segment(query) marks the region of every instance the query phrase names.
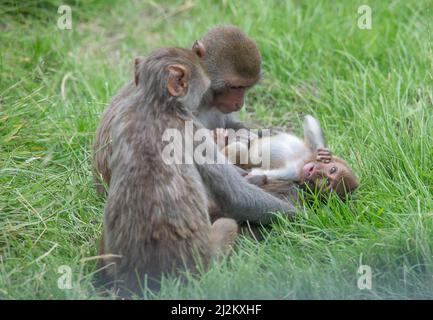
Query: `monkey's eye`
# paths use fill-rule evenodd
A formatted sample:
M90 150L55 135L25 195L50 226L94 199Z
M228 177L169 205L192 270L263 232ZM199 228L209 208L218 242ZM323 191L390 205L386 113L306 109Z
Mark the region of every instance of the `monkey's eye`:
M330 174L334 174L337 170L337 168L336 167L332 167L330 170Z
M246 87L240 86L230 86L230 89L235 90L239 89L243 89Z

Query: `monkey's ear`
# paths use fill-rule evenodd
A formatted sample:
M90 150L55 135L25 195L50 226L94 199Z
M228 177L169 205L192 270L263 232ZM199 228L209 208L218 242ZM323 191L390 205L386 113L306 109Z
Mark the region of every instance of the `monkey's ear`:
M187 69L182 65L178 64L174 64L167 67L167 71L169 72L167 84L167 88L170 94L175 97L180 97L184 96L187 92L188 84L188 78Z
M193 45L192 50L195 54L196 53L199 58L203 59L205 57L206 53L206 49L203 44L203 43L197 40L196 40Z
M138 85L139 80L139 76L138 67L139 65L142 61L142 59L137 57L134 60L134 72L135 78L134 76L135 81L135 85Z

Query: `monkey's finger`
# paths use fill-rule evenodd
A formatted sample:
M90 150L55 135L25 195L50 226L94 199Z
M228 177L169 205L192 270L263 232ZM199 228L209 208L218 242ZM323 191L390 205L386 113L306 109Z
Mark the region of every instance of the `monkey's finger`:
M330 157L329 157L320 156L316 157L316 160L321 162L328 163L330 162L332 158Z
M319 156L318 159L322 160L326 160L330 161L332 158L333 157L325 156Z
M327 158L331 159L332 157L332 155L328 154L319 154L316 156L320 157Z
M318 157L327 159L331 159L333 157L331 155L325 154L319 154Z
M328 154L324 153L319 153L315 156L320 157L332 157Z
M330 150L326 149L318 149L317 152L317 154L324 155L326 155L331 156L332 154Z

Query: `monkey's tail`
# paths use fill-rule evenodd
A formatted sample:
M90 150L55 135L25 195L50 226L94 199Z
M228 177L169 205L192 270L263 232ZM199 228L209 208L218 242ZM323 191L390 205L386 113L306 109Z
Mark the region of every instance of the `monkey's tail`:
M319 122L317 119L310 115L306 115L304 119L304 123L303 127L304 129L304 137L306 141L310 147L312 151L316 151L318 147L319 148L325 148L326 146L324 136Z

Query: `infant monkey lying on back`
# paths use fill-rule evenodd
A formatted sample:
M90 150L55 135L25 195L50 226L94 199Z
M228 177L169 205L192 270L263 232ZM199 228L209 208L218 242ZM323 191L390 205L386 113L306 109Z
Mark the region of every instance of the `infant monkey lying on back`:
M232 162L244 169L252 169L246 177L250 182L259 186L271 193L280 197L295 196L296 191L294 186L298 186L304 189L325 194L334 191L343 200L358 187L358 180L353 171L345 161L332 155L325 145L323 134L319 122L311 116L307 115L304 121L304 140L292 134L283 133L251 140L239 140L232 142L228 141L228 131L217 129L215 134L220 150ZM258 159L259 151L260 149L262 156ZM263 156L268 153L269 157Z

